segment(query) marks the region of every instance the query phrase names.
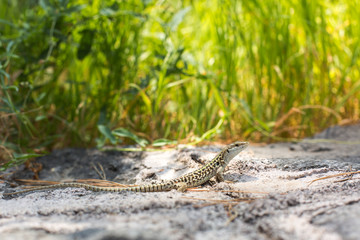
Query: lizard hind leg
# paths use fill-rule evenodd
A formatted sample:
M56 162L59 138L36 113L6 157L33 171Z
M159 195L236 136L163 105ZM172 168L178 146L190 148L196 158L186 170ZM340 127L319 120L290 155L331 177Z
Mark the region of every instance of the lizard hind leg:
M181 192L185 192L187 189L188 188L186 183L184 182L180 182L175 184L176 188L177 191Z

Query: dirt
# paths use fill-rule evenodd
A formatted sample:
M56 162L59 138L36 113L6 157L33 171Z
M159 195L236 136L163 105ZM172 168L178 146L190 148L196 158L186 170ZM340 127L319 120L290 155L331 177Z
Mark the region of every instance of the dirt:
M202 186L200 191L190 191L182 193L176 191L152 193L97 193L73 188L41 191L24 194L11 198L0 198L0 239L110 239L307 239L358 239L360 235L360 175L356 174L350 179L344 176L316 181L309 185L312 180L341 173L360 170L360 125L352 126L336 126L300 143L280 143L263 146L252 145L233 160L224 174L226 182ZM94 178L130 184L150 183L173 178L200 167L200 162L210 160L223 146L208 146L157 152L133 152L101 151L94 149L68 149L58 150L46 156L36 159L34 166L42 166L37 174L23 166L9 170L10 174L0 185L0 194L14 190L8 183L14 183L14 179L38 179L52 181L58 181Z

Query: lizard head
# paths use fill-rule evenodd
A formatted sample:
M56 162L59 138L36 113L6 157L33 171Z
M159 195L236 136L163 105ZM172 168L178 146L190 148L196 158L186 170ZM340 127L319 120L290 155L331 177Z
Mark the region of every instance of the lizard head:
M225 156L225 160L227 163L231 160L249 145L249 143L247 142L234 142L226 147L224 152L226 152Z

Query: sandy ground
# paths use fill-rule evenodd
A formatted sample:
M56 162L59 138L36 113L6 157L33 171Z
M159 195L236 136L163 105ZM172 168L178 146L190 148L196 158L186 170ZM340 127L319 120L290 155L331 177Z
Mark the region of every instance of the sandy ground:
M204 185L200 189L208 191L191 191L180 193L176 191L153 193L95 193L81 189L62 189L34 192L0 200L0 239L97 239L278 239L360 239L360 174L356 174L351 179L344 181L346 177L329 178L309 184L314 179L341 173L360 170L360 125L343 127L333 127L317 135L311 140L326 139L331 141L274 144L260 147L252 145L233 160L225 173L225 182L212 185ZM220 150L221 145L159 152L122 152L110 151L102 152L92 149L69 149L59 150L36 160L42 167L38 177L43 180L58 181L92 178L102 178L127 184L154 182L173 178L200 167L199 161L208 161ZM0 184L0 196L5 191L13 191L9 184L15 179L30 179L34 177L34 172L22 166ZM101 165L104 171L99 171Z

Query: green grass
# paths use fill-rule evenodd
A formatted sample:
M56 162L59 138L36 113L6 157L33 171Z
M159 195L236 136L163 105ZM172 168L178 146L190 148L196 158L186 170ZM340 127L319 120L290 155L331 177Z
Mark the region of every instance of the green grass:
M246 139L252 141L275 141L309 136L333 124L353 123L359 120L360 80L359 56L360 50L360 13L358 0L337 2L321 1L229 1L135 1L69 1L65 0L19 1L0 1L0 73L1 87L0 114L1 154L3 159L14 159L11 164L21 163L26 158L52 149L75 146L88 147L137 142L144 147L152 143L157 146L175 142L197 143L205 140L223 140Z

